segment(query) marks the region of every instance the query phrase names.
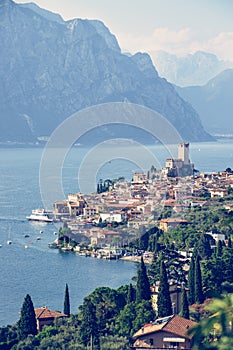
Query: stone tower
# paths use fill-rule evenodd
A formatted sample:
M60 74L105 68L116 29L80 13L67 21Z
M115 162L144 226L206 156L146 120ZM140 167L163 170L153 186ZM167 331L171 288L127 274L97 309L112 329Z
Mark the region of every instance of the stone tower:
M181 159L182 160L184 164L188 164L190 163L189 156L189 143L180 143L178 146L178 159Z

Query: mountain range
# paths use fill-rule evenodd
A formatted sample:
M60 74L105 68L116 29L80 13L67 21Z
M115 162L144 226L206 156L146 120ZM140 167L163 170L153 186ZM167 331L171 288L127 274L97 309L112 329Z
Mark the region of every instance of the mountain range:
M203 141L211 140L211 136L203 128L199 116L192 106L181 98L174 87L164 79L160 78L148 54L140 53L130 56L123 54L115 37L103 23L97 20L90 20L76 19L65 21L59 15L46 11L31 3L22 5L15 3L11 0L0 0L0 40L1 44L0 59L0 74L1 78L0 91L1 108L0 115L0 141L34 142L40 136L49 136L54 129L69 116L77 111L90 106L103 103L119 101L126 101L146 106L159 112L175 126L185 140L192 141Z
M212 79L204 86L194 86L181 88L176 86L178 93L194 107L198 112L201 118L202 122L204 126L210 133L217 134L229 134L233 135L233 123L232 119L233 103L233 69L227 69L222 72Z
M183 57L179 57L175 55L171 54L164 51L155 51L150 53L153 61L160 76L166 78L170 82L181 87L203 85L207 84L208 81L213 78L224 70L229 68L233 68L233 62L220 60L217 56L211 53L200 51L198 51L193 54L189 54Z

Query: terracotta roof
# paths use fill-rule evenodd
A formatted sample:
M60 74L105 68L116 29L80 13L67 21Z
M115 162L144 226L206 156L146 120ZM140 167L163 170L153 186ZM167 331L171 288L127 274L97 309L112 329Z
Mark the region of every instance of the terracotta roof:
M166 317L157 320L153 323L144 325L144 326L133 335L133 338L141 337L141 336L153 333L160 331L163 331L170 332L182 337L191 338L191 336L187 336L187 333L188 329L196 325L197 323L179 316L175 316L174 315Z
M189 328L191 328L197 324L197 323L179 316L173 316L170 321L168 321L163 329L165 331L170 332L182 337L191 338L191 336L187 336L187 332Z
M51 318L62 317L66 317L67 315L63 313L51 310L45 307L41 307L43 308L39 308L35 309L36 320L37 319L44 319Z

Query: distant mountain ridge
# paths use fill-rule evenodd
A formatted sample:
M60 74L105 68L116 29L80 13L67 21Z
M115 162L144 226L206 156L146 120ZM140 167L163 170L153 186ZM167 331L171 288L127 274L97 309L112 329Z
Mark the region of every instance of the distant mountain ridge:
M151 56L160 76L166 78L170 82L181 87L201 85L205 85L209 80L213 78L224 70L229 68L233 68L233 62L227 61L219 60L216 55L202 51L198 51L193 54L188 55L183 57L178 57L163 51L151 52Z
M176 87L178 93L194 107L198 112L201 118L202 122L204 126L210 133L219 134L233 134L233 117L232 113L233 109L233 69L227 69L222 72L208 82L206 85L202 86L185 87L185 88Z
M0 94L1 103L0 120L0 141L16 141L25 142L34 141L40 136L49 136L54 129L58 125L74 112L93 105L109 102L126 101L146 106L157 111L167 118L177 129L185 140L194 141L211 140L210 136L203 128L198 115L193 108L178 95L173 86L164 79L160 78L148 54L138 53L130 57L122 54L116 38L102 22L95 20L88 20L76 19L64 22L60 16L39 8L33 4L21 5L16 4L11 0L2 0L0 4L0 40L1 44L0 59L0 73L1 77Z

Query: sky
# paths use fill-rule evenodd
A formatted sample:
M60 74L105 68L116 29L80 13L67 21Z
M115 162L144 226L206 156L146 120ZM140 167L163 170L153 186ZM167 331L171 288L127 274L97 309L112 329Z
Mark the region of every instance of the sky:
M132 53L138 52L138 51L151 53L158 50L163 50L178 56L183 56L200 50L210 52L215 54L221 59L233 61L233 0L35 0L34 3L41 7L60 14L66 20L77 18L102 20L105 24L116 37L122 50ZM29 1L21 0L16 0L17 3L26 3Z

